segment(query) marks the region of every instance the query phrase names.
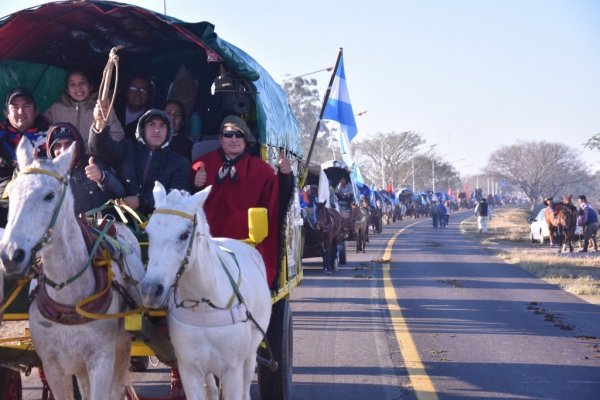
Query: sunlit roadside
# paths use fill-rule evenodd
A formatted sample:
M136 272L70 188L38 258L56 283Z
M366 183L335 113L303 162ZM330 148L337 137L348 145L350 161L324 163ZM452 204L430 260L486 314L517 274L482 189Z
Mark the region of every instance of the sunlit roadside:
M506 262L517 265L549 283L557 285L564 290L577 296L592 304L600 304L600 253L579 253L580 243L576 242L574 253L566 253L558 254L558 247L552 247L548 244L530 243L529 214L525 208L500 207L495 210L489 225L489 232L485 234L477 233L477 222L475 216L465 219L461 225L461 233L479 241Z

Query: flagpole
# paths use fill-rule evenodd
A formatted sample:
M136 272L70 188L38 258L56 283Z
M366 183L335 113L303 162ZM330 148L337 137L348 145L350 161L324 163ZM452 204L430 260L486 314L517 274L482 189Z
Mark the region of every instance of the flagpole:
M318 133L319 132L326 105L328 101L332 87L338 68L340 61L342 56L343 48L339 48L338 56L327 88L322 106L317 124L312 138L311 143L307 157L306 162L306 167L303 176L301 180L300 187L304 187L305 182L307 178L308 173L308 169L309 163L311 158Z

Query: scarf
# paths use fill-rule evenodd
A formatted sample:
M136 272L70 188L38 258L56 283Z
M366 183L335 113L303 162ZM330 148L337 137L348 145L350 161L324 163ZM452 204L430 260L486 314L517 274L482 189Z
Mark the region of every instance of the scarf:
M38 154L46 154L45 133L36 127L31 127L24 132L20 132L9 123L6 121L2 124L0 124L0 141L8 152L13 162L16 162L16 148L23 135L37 148Z
M247 156L247 152L244 152L235 158L230 160L221 150L221 153L225 160L223 164L219 169L217 173L216 182L220 184L224 181L228 175L233 182L237 182L239 178L236 172L235 164L239 161Z

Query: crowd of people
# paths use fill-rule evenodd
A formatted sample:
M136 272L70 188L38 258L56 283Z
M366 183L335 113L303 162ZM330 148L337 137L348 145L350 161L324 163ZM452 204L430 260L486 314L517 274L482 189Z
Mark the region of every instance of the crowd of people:
M258 141L244 120L237 115L229 115L221 123L219 132L210 132L218 137L219 148L192 161L192 142L186 134L184 128L186 117L184 106L177 100L169 99L161 109L151 108L152 82L142 74L135 74L127 80L121 100L111 113L107 104L99 100L92 79L82 70L73 70L66 74L64 94L44 112L40 112L33 94L25 87L14 87L6 93L4 108L5 119L0 125L0 191L4 199L0 208L0 226L6 226L8 214L5 188L17 173L16 148L20 140L29 140L36 148L36 158L55 158L74 143L75 149L69 180L77 214L98 209L110 199L117 199L146 216L154 210L153 187L157 180L168 190L180 190L193 193L211 184L212 188L204 209L213 235L243 239L248 238L247 211L249 207L267 207L269 220L269 233L265 241L258 246L267 266L269 282L273 280L278 260L280 208L280 193L293 187L291 162L281 152L276 169L249 151Z

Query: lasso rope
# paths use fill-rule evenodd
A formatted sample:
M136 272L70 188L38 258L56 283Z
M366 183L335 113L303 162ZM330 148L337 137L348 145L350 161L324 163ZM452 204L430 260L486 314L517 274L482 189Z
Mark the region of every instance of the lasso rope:
M117 52L124 46L118 46L112 48L109 54L107 63L103 71L101 83L99 87L99 99L102 105L103 106L109 98L110 88L113 72L114 71L115 75L114 90L112 90L112 96L107 111L102 107L101 108L102 117L104 121L104 126L100 127L103 128L107 124L108 118L113 107L117 92L119 71L118 65L119 59Z

